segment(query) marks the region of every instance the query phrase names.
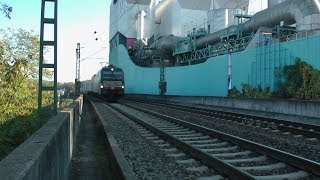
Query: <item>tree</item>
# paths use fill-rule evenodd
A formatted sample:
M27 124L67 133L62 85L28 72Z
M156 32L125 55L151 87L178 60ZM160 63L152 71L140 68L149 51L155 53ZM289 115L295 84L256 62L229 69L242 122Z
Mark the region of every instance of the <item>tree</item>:
M0 3L0 10L4 13L6 18L11 19L11 16L10 16L12 12L12 7L7 5L6 3Z
M266 87L264 90L259 84L257 88L252 88L249 84L245 83L241 84L242 88L242 92L238 91L234 86L228 96L231 97L242 97L263 98L267 98L271 97L276 98L290 98L304 100L320 100L320 71L315 69L310 65L303 61L299 58L296 58L295 64L291 65L286 65L282 71L280 72L284 74L285 79L284 83L279 81L279 90L275 92L270 92L270 87Z
M75 87L75 83L73 82L68 82L66 83L58 83L58 89L64 90L65 91L64 96L65 97L71 98L70 97L71 92L73 95L74 93Z
M320 72L305 62L303 61L299 58L297 58L294 65L285 66L284 71L285 76L286 80L286 95L288 98L292 98L306 100L319 100L320 92Z
M0 77L1 81L0 101L4 103L0 103L0 112L2 116L2 120L11 118L19 114L24 113L20 110L26 110L25 106L28 106L28 103L22 103L26 98L31 100L29 95L33 96L33 94L29 94L30 91L28 89L32 90L36 88L30 86L34 85L27 83L28 79L28 73L31 72L30 64L33 61L26 57L32 49L29 49L33 46L27 47L25 42L28 42L28 38L20 38L19 35L26 33L20 30L20 32L11 34L7 34L6 31L1 31L2 36L3 38L0 45L2 50L1 59L1 66L2 72ZM32 42L32 37L29 37L29 42ZM37 47L36 43L33 47Z
M0 122L20 115L24 115L30 113L32 110L37 109L37 94L38 84L37 80L38 74L39 48L39 37L33 32L28 32L20 29L16 31L9 29L7 31L3 30L0 31L2 38L0 42L0 103ZM44 75L49 76L47 70ZM45 93L44 97L46 97Z
M32 134L38 129L37 107L38 83L39 42L39 36L32 32L21 30L14 30L8 29L7 31L3 30L0 31L1 36L0 45L0 104L0 160L7 154ZM43 92L43 106L49 106L53 104L53 92ZM49 79L50 72L48 71L44 71L44 77ZM53 82L48 81L43 84L52 84Z

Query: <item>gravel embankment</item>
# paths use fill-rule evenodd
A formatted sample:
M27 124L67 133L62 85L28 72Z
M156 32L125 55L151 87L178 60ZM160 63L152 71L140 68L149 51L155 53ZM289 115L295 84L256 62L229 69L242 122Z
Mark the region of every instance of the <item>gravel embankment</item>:
M228 121L211 118L206 117L193 114L186 112L179 111L172 109L166 109L161 107L155 106L148 104L143 104L131 103L138 106L164 114L166 114L186 121L227 133L249 140L269 146L287 152L309 159L315 161L320 162L320 142L308 140L303 137L295 137L289 134L284 134L281 132L273 132L272 130L264 129L260 127L246 126L248 125Z
M132 123L129 119L100 103L95 103L99 112L100 112L104 119L107 123L111 131L129 164L137 175L139 179L196 179L200 175L196 172L186 171L187 166L176 163L174 158L168 157L166 153L154 142L141 135L138 130L139 130L139 125Z

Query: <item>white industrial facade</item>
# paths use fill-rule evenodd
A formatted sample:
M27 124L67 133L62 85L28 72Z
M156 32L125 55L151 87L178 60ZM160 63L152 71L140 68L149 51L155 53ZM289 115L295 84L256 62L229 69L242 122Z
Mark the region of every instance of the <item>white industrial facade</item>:
M206 26L207 12L210 9L203 10L203 6L196 6L192 9L185 9L192 7L191 1L177 0L163 0L156 6L155 17L159 21L155 24L153 34L156 39L160 37L169 35L180 36L186 36L188 32L191 32L195 28L204 27Z
M112 38L119 32L128 38L144 39L145 40L154 37L155 40L160 37L169 35L182 36L186 36L189 31L190 33L194 27L207 27L207 12L211 4L211 0L203 0L204 4L193 7L193 9L185 9L190 8L194 5L194 0L183 1L185 0L153 0L147 1L119 0L114 3L111 3L110 14L110 38Z
M148 10L150 1L145 1L139 0L141 1L133 0L118 0L115 2L114 0L111 4L110 11L110 27L109 36L110 38L114 37L117 32L121 32L124 36L132 38L136 38L138 34L137 31L137 23L138 17L141 12L141 11Z
M127 38L141 39L146 43L151 38L155 40L164 36L172 35L177 36L187 36L188 33L192 32L194 28L204 28L212 33L228 27L237 23L237 19L233 16L240 13L249 15L253 15L253 14L283 1L284 0L115 0L111 3L110 14L110 40L119 32Z

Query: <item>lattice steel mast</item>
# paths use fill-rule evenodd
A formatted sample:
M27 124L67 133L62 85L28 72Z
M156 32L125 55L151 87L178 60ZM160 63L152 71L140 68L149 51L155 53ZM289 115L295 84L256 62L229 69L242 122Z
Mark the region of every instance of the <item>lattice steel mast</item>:
M77 43L76 56L76 74L75 78L76 76L75 81L75 93L76 97L79 95L80 91L80 43Z
M42 106L42 95L43 91L53 91L54 96L53 99L53 109L52 107L48 109L52 115L56 115L57 113L57 105L58 101L57 92L57 13L58 5L57 0L42 0L41 10L41 14L40 37L40 43L39 66L39 79L38 102L38 108L39 126L41 126L42 122L42 118L45 111L45 110ZM43 83L43 70L46 69L52 69L53 73L53 86L44 86ZM53 63L44 63L44 48L46 48L47 47L52 47L54 48ZM52 25L54 26L53 39L49 40L44 40L44 31L45 25ZM46 3L53 3L54 5L54 11L53 18L46 18L45 15Z

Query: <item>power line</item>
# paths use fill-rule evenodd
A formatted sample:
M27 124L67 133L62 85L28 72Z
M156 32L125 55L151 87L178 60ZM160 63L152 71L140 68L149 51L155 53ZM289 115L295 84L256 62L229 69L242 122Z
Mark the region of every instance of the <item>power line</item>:
M105 58L85 58L88 59L107 59Z
M116 23L125 15L135 7L135 5L139 5L138 2L140 0L136 0L135 4L134 2L133 4L131 3L129 4L132 4L131 7L129 8L127 8L128 4L127 2L127 6L123 7L126 8L125 12L118 17L114 20L112 21L114 22L109 23L109 31L111 26L112 27L115 23ZM99 35L98 35L96 39L98 39L104 34L108 31L106 30L104 31ZM123 0L120 2L116 2L119 3L120 3L120 4L125 2L127 0ZM149 8L147 6L144 11ZM125 32L127 33L130 29L129 29ZM131 26L135 23L133 23L129 26ZM118 8L119 9L120 9L119 5ZM112 1L111 3L113 3ZM110 34L110 31L109 32Z
M96 52L80 60L80 62L85 60L93 56L106 49L108 47L105 47Z

